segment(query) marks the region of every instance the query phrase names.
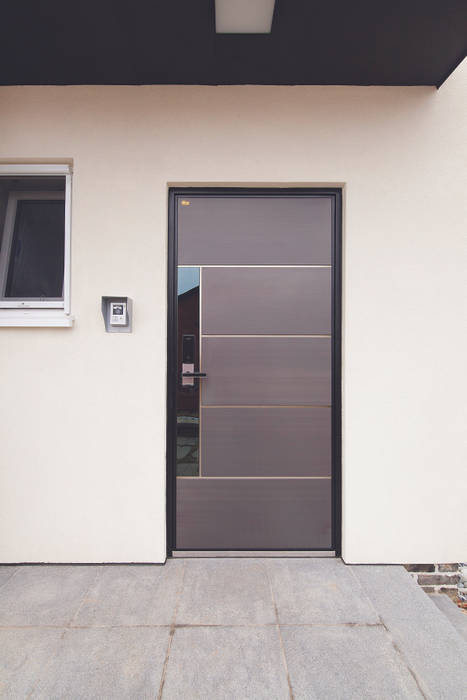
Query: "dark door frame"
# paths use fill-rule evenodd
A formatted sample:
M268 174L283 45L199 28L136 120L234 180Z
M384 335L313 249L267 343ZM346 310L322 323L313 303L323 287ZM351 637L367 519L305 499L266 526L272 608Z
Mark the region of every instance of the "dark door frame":
M332 245L332 501L332 543L330 550L340 557L341 551L341 364L342 282L342 188L326 188L202 187L174 187L169 189L168 232L168 301L167 346L167 415L166 456L167 466L166 505L167 557L171 556L176 545L176 387L178 382L177 349L177 253L178 249L176 197L197 195L231 197L239 196L252 197L269 195L280 196L327 196L331 198L333 218Z

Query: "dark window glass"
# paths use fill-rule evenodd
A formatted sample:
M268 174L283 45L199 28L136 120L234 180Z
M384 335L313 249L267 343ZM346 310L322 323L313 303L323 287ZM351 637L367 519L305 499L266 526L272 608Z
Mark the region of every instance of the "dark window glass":
M8 269L5 297L16 298L62 298L63 290L64 246L64 212L65 204L63 200L27 199L18 201Z

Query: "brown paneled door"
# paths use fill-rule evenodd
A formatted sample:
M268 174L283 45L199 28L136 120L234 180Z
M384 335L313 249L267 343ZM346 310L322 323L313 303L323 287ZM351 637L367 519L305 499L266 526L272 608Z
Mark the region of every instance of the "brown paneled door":
M338 248L339 191L335 190L192 190L171 192L171 235L174 293L172 336L169 363L169 398L174 506L172 549L184 551L296 551L337 550L338 546L338 387L336 383L339 346L336 252Z

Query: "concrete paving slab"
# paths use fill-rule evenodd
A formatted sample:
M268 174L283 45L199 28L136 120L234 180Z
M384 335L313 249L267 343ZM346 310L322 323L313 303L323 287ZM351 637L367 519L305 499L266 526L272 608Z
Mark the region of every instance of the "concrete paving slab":
M284 624L310 624L378 623L378 617L368 598L360 585L356 585L355 579L340 559L291 559L273 560L265 560L278 611L279 621Z
M183 589L177 614L177 623L188 624L208 624L229 625L262 624L274 623L276 619L265 564L259 560L235 559L201 559L199 560L186 560L186 566Z
M296 698L418 698L420 690L429 700L465 700L467 684L467 643L402 567L380 566L345 566L340 560L327 559L193 559L168 563L165 567L137 566L21 566L5 577L0 597L0 698L136 698L156 697L166 668L164 697L209 698L289 698L286 668L280 641L272 593L274 593ZM163 663L169 646L172 617L178 604L179 614L167 665Z
M353 566L352 571L364 588L405 659L419 680L419 684L427 697L439 700L464 700L467 696L467 644L444 615L436 607L403 567L395 566Z
M6 565L0 565L0 588L18 571L18 567Z
M402 700L424 698L412 675L393 646L390 638L383 626L286 626L281 629L294 700Z
M290 696L277 627L222 627L186 628L176 629L169 658L162 696L162 700L179 700L183 698L191 700L288 700Z
M74 620L73 625L82 626L133 625L143 624L148 625L169 625L173 620L176 602L180 591L183 574L184 562L180 560L171 560L164 565L102 566L95 582L89 590L79 611Z
M467 641L467 613L462 612L458 606L446 595L440 594L435 595L430 595L430 598L435 605L443 612L460 635Z
M11 628L9 629L0 629L0 698L16 699L29 697L39 677L44 671L47 664L58 652L61 638L64 632L62 629L25 629Z
M139 628L88 629L67 629L58 653L48 665L30 697L48 700L62 698L72 698L76 700L95 698L142 699L157 697L160 685L169 635L169 628Z
M0 602L0 626L25 626L48 625L62 626L67 625L77 611L80 604L89 587L96 577L96 567L90 566L66 566L41 565L37 566L21 566L15 575L10 578L1 589Z

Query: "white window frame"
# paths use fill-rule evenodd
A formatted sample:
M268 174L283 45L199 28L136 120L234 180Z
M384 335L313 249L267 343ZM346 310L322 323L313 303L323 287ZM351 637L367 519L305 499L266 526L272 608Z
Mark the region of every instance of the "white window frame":
M71 314L71 299L70 295L71 267L71 168L66 165L51 164L43 165L0 165L0 175L7 176L65 176L65 193L49 191L10 192L5 221L4 232L0 254L0 326L59 326L68 327L73 325L73 318ZM63 299L5 299L3 295L5 289L18 199L65 199Z

